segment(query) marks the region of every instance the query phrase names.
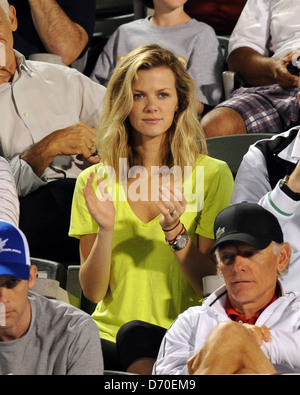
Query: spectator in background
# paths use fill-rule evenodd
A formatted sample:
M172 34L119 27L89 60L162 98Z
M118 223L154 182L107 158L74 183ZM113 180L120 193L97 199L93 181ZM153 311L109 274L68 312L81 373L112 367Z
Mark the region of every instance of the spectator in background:
M296 292L285 293L278 277L286 271L289 263L290 245L284 242L282 230L275 216L257 204L244 202L226 207L216 218L214 228L216 241L212 251L216 253L218 268L224 278L225 284L210 295L201 306L193 306L178 317L167 332L162 344L154 370L154 374L168 375L173 374L273 374L300 371L300 361L299 357L300 347L300 294Z
M86 166L99 161L98 157L92 156L94 152L94 126L100 114L105 88L95 83L78 71L67 67L43 62L26 61L22 55L13 49L13 33L17 28L17 20L15 10L6 0L1 0L0 15L0 39L2 46L1 52L5 59L1 59L0 74L0 114L1 124L0 137L1 141L0 154L9 161L15 181L18 194L20 198L20 227L26 235L33 255L37 257L63 261L79 262L78 244L68 237L71 204L76 177Z
M142 320L167 329L178 314L190 305L199 304L203 294L201 277L215 273L215 265L208 255L213 242L213 221L218 212L228 204L232 194L233 177L226 163L206 156L206 141L196 114L195 83L175 54L155 44L140 46L128 54L116 67L109 82L103 110L97 130L97 149L103 162L83 171L77 179L72 209L70 235L80 239L81 262L80 279L85 296L98 304L93 316L100 331L106 369L121 369L115 350L116 333L122 325L133 320ZM158 346L152 347L153 339L150 332L149 342L142 337L141 343L147 346L147 351L136 341L134 345L137 353L131 352L127 361L131 365L137 358L139 363L131 371L151 373ZM112 168L116 175L115 180L112 173L104 175ZM160 196L159 186L166 186ZM184 181L184 198L181 192ZM105 199L98 199L103 193Z
M9 0L10 4L15 7L18 19L18 29L14 33L14 48L21 53L28 59L31 54L38 53L49 53L59 55L65 65L70 65L77 59L84 55L93 34L94 28L96 4L94 0Z
M0 220L9 222L18 227L19 223L19 201L18 196L16 190L14 178L13 178L9 164L4 158L0 156Z
M230 38L229 47L228 65L231 70L237 73L248 87L241 88L233 92L233 96L221 104L202 119L202 125L207 137L211 137L219 135L253 133L270 133L277 134L285 131L299 123L299 111L297 97L297 88L299 77L299 71L296 66L296 76L288 70L291 65L297 66L297 59L300 54L300 25L298 17L300 10L300 2L296 0L286 2L279 0L248 0Z
M232 197L232 203L237 203L245 200L251 202L258 203L271 212L276 216L282 228L285 240L291 245L291 258L288 272L283 279L283 284L286 291L300 291L300 247L299 243L300 235L300 125L285 132L277 135L270 139L261 140L250 146L248 151L242 161L236 176L234 190ZM298 101L300 107L300 93L298 93Z
M247 0L217 0L219 1L211 0L188 0L185 5L185 11L193 18L206 23L212 27L215 31L217 35L222 35L229 36L232 32Z
M0 238L1 242L0 257L0 375L14 374L21 375L96 375L103 374L103 364L101 347L97 328L91 317L84 312L66 303L44 297L30 290L35 284L37 273L37 267L30 264L30 254L26 238L18 228L8 222L0 221Z
M106 86L115 67L120 59L132 50L144 44L156 43L172 51L182 62L196 83L198 90L197 96L198 100L197 111L199 115L204 113L219 103L222 98L222 86L221 75L223 67L223 55L217 38L212 28L206 24L191 18L184 10L184 5L187 0L174 1L170 0L154 0L154 14L144 19L140 19L120 26L109 39L99 57L91 76L92 80L96 81Z

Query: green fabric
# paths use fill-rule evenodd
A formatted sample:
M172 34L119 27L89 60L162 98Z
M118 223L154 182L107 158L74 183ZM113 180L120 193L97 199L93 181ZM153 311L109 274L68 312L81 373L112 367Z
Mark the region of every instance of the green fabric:
M167 328L179 314L191 306L200 304L200 299L187 282L181 271L171 248L165 241L164 234L159 223L160 215L148 223L144 223L135 215L126 199L123 187L116 183L115 195L117 199L115 203L116 211L112 256L110 287L105 297L96 307L93 317L99 329L101 338L114 341L118 330L124 323L137 319L149 322ZM197 161L200 171L204 169L204 183L193 180L193 192L200 194L204 190L204 207L197 212L190 212L187 208L181 219L193 241L197 244L197 234L213 239L213 226L216 215L229 204L233 188L233 180L230 170L224 162L208 157L200 157ZM90 215L86 207L82 190L91 171L99 174L102 164L98 164L82 172L78 178L75 190L71 217L70 236L79 237L85 234L92 234L97 232L98 227ZM188 195L189 184L186 180L184 190ZM107 185L109 193L113 194L111 184ZM194 177L196 173L196 166L193 172Z

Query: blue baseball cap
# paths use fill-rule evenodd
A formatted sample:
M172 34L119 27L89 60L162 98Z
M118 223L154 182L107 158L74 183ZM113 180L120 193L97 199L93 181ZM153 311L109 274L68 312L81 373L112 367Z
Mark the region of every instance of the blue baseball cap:
M4 221L0 221L0 277L5 275L12 276L24 280L28 280L29 278L30 266L31 264L28 244L25 236L21 230L10 223Z

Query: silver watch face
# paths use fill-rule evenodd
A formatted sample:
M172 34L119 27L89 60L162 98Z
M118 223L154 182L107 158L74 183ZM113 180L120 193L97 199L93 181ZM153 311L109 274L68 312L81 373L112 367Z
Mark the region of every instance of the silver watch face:
M174 250L180 250L187 246L188 240L188 236L187 232L185 232L177 238L175 242L174 242L172 246Z

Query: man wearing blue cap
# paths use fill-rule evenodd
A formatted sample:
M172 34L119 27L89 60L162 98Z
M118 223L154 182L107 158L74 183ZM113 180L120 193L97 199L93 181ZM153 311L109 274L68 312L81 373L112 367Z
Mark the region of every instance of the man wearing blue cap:
M31 266L28 246L25 236L18 228L8 222L0 221L0 356L0 374L37 375L64 375L87 374L103 374L102 354L98 330L94 322L90 316L82 311L68 304L55 300L48 299L29 290L35 285L37 270L36 266Z
M242 202L228 207L221 211L215 221L215 242L212 252L216 254L218 269L224 279L225 284L216 290L203 302L202 306L192 307L179 316L167 332L162 343L154 370L154 374L234 374L239 373L262 374L271 374L291 372L300 372L300 294L295 292L285 293L278 276L286 271L290 256L290 247L288 243L284 243L282 230L276 217L258 204Z

